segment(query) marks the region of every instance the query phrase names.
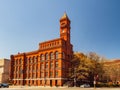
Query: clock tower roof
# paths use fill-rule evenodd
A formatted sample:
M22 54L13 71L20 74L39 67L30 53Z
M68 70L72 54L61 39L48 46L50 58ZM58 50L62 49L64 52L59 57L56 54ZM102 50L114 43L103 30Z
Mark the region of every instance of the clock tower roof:
M67 15L65 11L64 15L60 18L60 20L64 19L68 19L69 20L68 16Z

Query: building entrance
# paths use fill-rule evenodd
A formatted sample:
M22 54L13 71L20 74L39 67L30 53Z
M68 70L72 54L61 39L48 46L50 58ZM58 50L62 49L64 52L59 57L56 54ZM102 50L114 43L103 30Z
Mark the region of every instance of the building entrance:
M50 80L50 85L52 88L52 80Z

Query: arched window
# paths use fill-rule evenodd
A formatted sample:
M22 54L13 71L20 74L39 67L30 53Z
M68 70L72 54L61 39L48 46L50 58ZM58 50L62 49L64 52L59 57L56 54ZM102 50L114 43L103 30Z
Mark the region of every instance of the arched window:
M48 53L45 54L45 59L48 60Z
M22 59L20 57L19 62L19 64L22 64Z
M29 60L27 56L26 58L26 64L30 63L29 62Z
M33 64L35 61L35 56L33 56Z
M35 61L37 64L38 60L38 56L35 57Z
M29 63L32 63L32 58L30 56L29 61Z
M55 52L55 59L58 59L58 52Z
M52 51L50 54L50 58L51 60L54 59L54 55Z
M45 55L41 54L40 59L43 60L44 60L44 56Z
M16 59L15 64L16 66L18 63L18 59Z
M38 58L38 56L33 56L33 63L36 63Z

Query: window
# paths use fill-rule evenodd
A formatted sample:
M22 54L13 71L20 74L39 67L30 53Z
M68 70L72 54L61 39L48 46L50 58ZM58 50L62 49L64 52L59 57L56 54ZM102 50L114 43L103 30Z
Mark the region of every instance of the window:
M31 64L32 62L32 58L30 56L29 61Z
M16 74L14 74L14 78L16 79Z
M16 71L18 71L18 67L16 65Z
M55 67L58 68L58 62L55 62Z
M30 66L30 70L32 73L32 66Z
M44 59L44 57L43 53L40 57L40 58L43 62Z
M33 72L35 72L36 68L34 64L33 67Z
M19 64L18 63L18 59L15 60L15 65Z
M50 58L51 60L54 59L54 55L52 51L50 54Z
M55 52L55 59L58 59L58 52Z
M19 74L17 74L17 78L19 78Z
M65 53L63 51L62 56L62 58L65 59Z
M28 58L26 58L26 64L30 63L29 62Z
M41 64L41 69L44 69L44 64Z
M56 43L59 44L59 41Z
M30 74L30 78L32 78L32 74Z
M54 76L53 75L53 72L50 72L50 77Z
M33 74L33 78L36 78L36 74L34 72Z
M27 70L29 71L30 70L30 66L27 66Z
M50 63L50 68L53 68L53 63Z
M48 68L48 63L46 63L46 68Z
M56 71L55 76L58 77L58 71Z
M44 72L41 72L41 77L44 77Z
M39 78L39 76L37 72L36 74L36 78Z
M36 56L35 59L35 63L39 62L36 60L38 60L38 56Z
M45 54L45 59L48 60L48 53Z
M19 62L19 64L22 64L22 59L20 57Z
M45 76L48 77L48 72L45 72Z
M33 56L33 63L36 63L37 61L38 56L37 58L37 56Z
M29 78L29 74L27 74L27 78Z
M65 64L66 63L62 62L63 66L63 68L65 68Z
M35 61L35 56L33 56L33 64Z

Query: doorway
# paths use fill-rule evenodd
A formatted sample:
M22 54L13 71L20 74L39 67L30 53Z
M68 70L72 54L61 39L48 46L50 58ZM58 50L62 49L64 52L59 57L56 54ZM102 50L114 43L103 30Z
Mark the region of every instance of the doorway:
M52 88L52 80L50 80L50 85Z

